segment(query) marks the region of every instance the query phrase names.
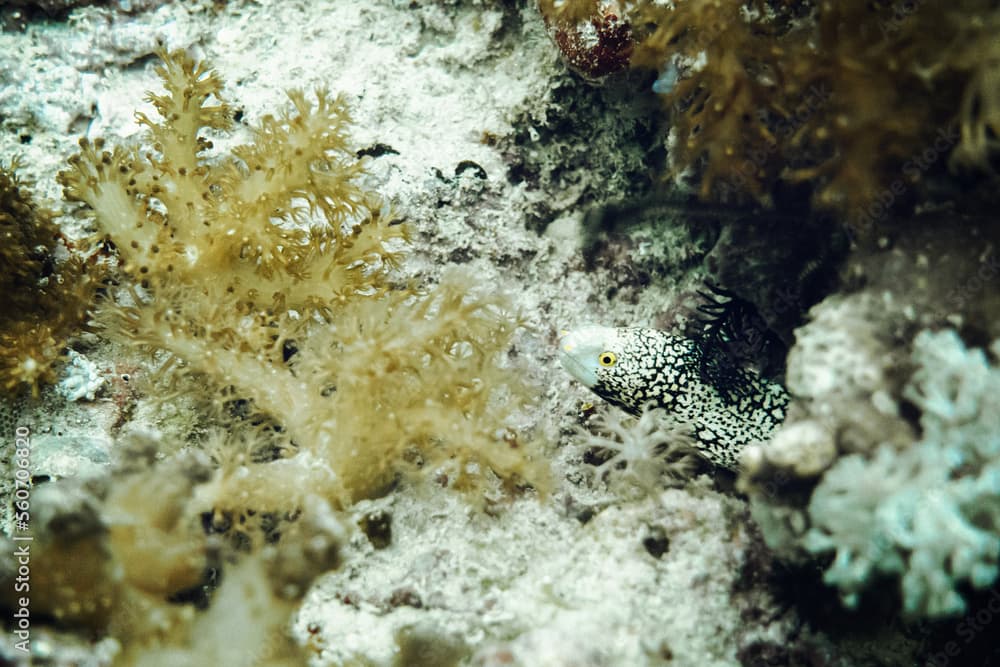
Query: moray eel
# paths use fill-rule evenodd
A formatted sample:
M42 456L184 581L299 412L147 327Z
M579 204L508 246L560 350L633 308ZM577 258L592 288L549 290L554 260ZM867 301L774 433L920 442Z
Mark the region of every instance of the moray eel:
M733 470L738 469L740 453L747 444L766 441L783 421L789 398L783 387L762 377L753 370L739 366L722 352L700 341L648 328L616 328L589 326L563 334L560 340L562 364L572 376L607 401L636 415L648 404L665 409L670 418L680 425L689 425L700 455L716 465Z

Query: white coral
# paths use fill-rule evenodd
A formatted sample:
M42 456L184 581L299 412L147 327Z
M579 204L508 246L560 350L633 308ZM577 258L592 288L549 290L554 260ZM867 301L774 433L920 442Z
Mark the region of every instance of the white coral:
M63 378L56 387L57 391L69 401L78 401L82 399L92 401L105 382L96 364L83 355L69 349L68 356L69 362L65 369Z
M604 410L592 419L593 430L579 429L585 447L601 450L611 455L595 468L595 477L601 479L608 475L609 485L615 479L629 482L647 492L655 490L658 484L681 482L689 478L696 465L696 456L693 437L690 430L671 423L663 409L646 407L637 419L618 409L605 406Z
M966 604L958 589L963 582L980 589L994 584L1000 553L1000 397L1000 369L990 366L981 350L967 350L955 332L922 332L914 341L914 360L919 366L903 394L921 408L922 439L900 452L883 443L870 459L858 454L842 458L830 469L814 492L808 509L813 524L803 545L813 553L836 552L824 580L839 588L847 605L856 605L858 594L878 575L899 574L905 611L934 617L963 612Z

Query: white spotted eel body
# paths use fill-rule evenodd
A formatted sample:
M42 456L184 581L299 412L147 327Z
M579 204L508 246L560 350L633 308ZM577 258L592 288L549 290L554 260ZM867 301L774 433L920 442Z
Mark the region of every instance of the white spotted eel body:
M564 334L561 339L561 362L571 375L607 401L637 415L647 404L664 409L677 424L690 426L699 452L715 465L736 470L742 449L748 444L767 441L775 428L782 423L789 398L783 387L762 377L752 369L738 367L721 359L723 353L709 349L699 341L648 328L616 328L589 326Z

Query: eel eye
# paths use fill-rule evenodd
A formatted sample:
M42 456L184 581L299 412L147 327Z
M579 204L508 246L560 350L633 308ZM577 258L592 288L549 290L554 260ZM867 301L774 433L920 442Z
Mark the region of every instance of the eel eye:
M600 354L598 360L600 365L604 367L610 367L615 364L617 359L615 353L607 351Z

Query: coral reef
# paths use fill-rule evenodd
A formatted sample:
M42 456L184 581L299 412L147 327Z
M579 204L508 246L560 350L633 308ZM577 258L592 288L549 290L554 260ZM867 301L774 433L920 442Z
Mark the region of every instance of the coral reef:
M250 401L241 411L270 417L281 429L259 429L260 446L270 439L278 449L301 449L302 454L253 468L248 477L223 469L217 501L253 506L262 487L254 481L280 464L312 479L311 491L334 495L346 504L386 486L408 450L457 484L495 471L508 478L519 473L541 482L540 469L525 456L531 442L519 442L510 420L530 394L522 374L506 369L503 359L518 322L504 296L475 293L468 278L453 272L427 291L391 283L390 275L401 259L407 233L372 193L357 185L363 164L347 150L347 113L344 102L319 89L313 104L302 91L290 91L291 110L262 118L251 143L233 148L231 160L211 156L209 133L231 129L231 108L222 100L219 76L181 52L173 52L158 69L167 93L149 96L161 120L139 113L151 151L135 146L105 150L103 141L81 141L82 151L60 176L68 199L85 202L101 237L117 250L121 272L133 282L103 306L100 317L108 334L169 355L164 364L176 388L208 383L215 412L224 423L234 400ZM300 499L286 490L267 500L292 509Z
M838 588L849 606L862 604L865 591L887 591L880 583L900 579L902 610L913 618L952 616L966 610L968 589L988 587L996 577L1000 532L996 516L997 414L993 386L1000 376L981 351L970 349L997 340L997 296L986 286L996 274L997 227L988 220L928 214L911 219L909 229L886 236L884 248L853 252L842 269L841 289L810 310L811 321L799 328L788 359L787 386L796 399L785 425L770 443L750 450L744 458L741 486L751 494L753 512L768 542L784 558L800 562L814 555L834 555L824 579Z
M406 246L406 229L360 181L365 164L348 149L346 103L319 89L312 104L300 91L290 91L291 108L278 117L264 116L249 142L220 157L210 141L234 126L218 75L182 51L162 52L157 70L167 92L148 96L160 119L138 112L145 142L105 149L103 140L80 140L81 149L58 179L97 232L89 242L105 246L117 260L114 281L95 308L99 332L133 350L149 352L158 369L149 400L168 405L180 392L192 398L201 418L187 442L131 430L118 440L116 465L105 473L43 483L32 496L32 612L117 641L119 664L302 664L301 649L289 642L284 626L316 576L338 566L345 532L335 511L390 487L402 472L424 469L436 484L471 491L522 481L545 484L546 473L514 421L530 398L530 384L506 355L519 321L506 297L480 288L466 271L445 272L436 286L420 287L396 271ZM88 373L68 383L65 389L86 398L97 380ZM13 608L13 570L3 570L3 606ZM233 625L256 628L252 640L232 644Z
M656 109L651 100L623 99L621 93L602 88L591 89L589 94L583 94L590 87L566 76L547 92L547 104L527 107L517 115L513 132L498 142L507 162L508 178L524 186L519 196L528 200L532 207L525 214L530 228L542 230L560 216L570 214L579 208L604 203L624 195L635 197L649 189L650 153L654 151ZM612 155L609 162L595 164L592 158L593 150L609 151ZM552 115L549 105L556 105L561 111L559 116ZM577 141L577 137L587 137L587 143ZM626 216L633 224L637 215Z
M121 443L120 458L111 475L102 479L78 478L43 484L33 490L30 592L32 619L52 618L60 625L114 638L117 648L114 665L198 665L214 659L223 664L302 665L303 652L290 641L284 626L314 577L338 566L346 531L324 498L310 497L307 510L285 529L280 539L239 560L218 536L204 531L199 489L211 479L213 464L204 453L191 450L165 460L156 460L163 443L149 436L135 436ZM13 609L15 570L4 560L2 605ZM24 545L2 538L4 548L11 552Z
M858 454L843 457L825 476L813 494L808 509L814 523L803 544L814 553L837 552L825 576L825 581L840 588L848 605L856 605L858 593L879 575L899 575L905 613L933 616L962 613L967 608L959 587L964 582L979 590L992 585L997 576L1000 559L1000 369L990 366L981 350L968 350L952 329L936 333L923 332L914 340L914 361L918 368L903 392L921 411L921 439L901 452L884 443L868 458ZM994 356L1000 351L1000 341L994 345Z
M890 3L847 2L791 4L749 0L662 3L642 0L622 5L620 21L633 27L637 43L631 63L660 73L655 87L672 111L671 163L675 175L695 167L700 177L699 191L703 197L730 201L748 196L768 204L779 203L789 185L805 183L818 207L837 210L856 231L866 233L885 220L890 210L911 204L928 191L926 182L943 171L949 156L952 164L991 172L998 107L988 83L997 76L997 46L992 37L1000 17L992 3L970 0L946 6L927 2L905 11ZM592 0L540 3L544 13L569 22L586 21L596 12Z
M87 310L97 286L100 273L92 267L93 263L78 254L69 254L68 242L52 219L54 214L39 206L29 192L28 186L16 175L17 161L0 168L0 284L2 299L0 306L0 390L10 396L26 390L37 396L40 384L53 382L55 378L54 366L64 353L68 339L83 326Z
M23 10L0 47L0 153L18 156L40 202L53 198L57 170L71 200L58 222L67 238L89 233L113 266L94 309L96 328L75 340L53 388L41 383L39 400L0 404L0 426L31 430L32 654L0 642L3 664L522 665L933 665L995 662L996 592L981 587L996 570L996 466L990 413L1000 330L996 225L991 216L960 215L988 201L993 144L990 4L758 2L379 0L367 3L157 2L149 12L98 6L73 8L66 24ZM708 333L787 386L793 401L773 440L748 448L739 479L702 467L688 473L683 432L667 429L655 415L592 414L591 397L556 368L557 330L594 323ZM619 68L625 52L607 39L630 31L636 68L593 82L567 70L550 38L556 19L583 40L580 53ZM143 91L154 87L155 45L193 54L163 53L164 85L130 122ZM0 608L14 607L9 559L0 562ZM875 230L870 245L838 230L850 224ZM81 133L90 138L67 171L65 151ZM228 78L227 88L201 59L209 57ZM76 255L56 242L55 266ZM0 470L24 466L4 449ZM10 495L14 476L4 474L0 496ZM705 282L723 288L706 304ZM875 190L868 209L849 208ZM522 479L549 493L524 492Z

